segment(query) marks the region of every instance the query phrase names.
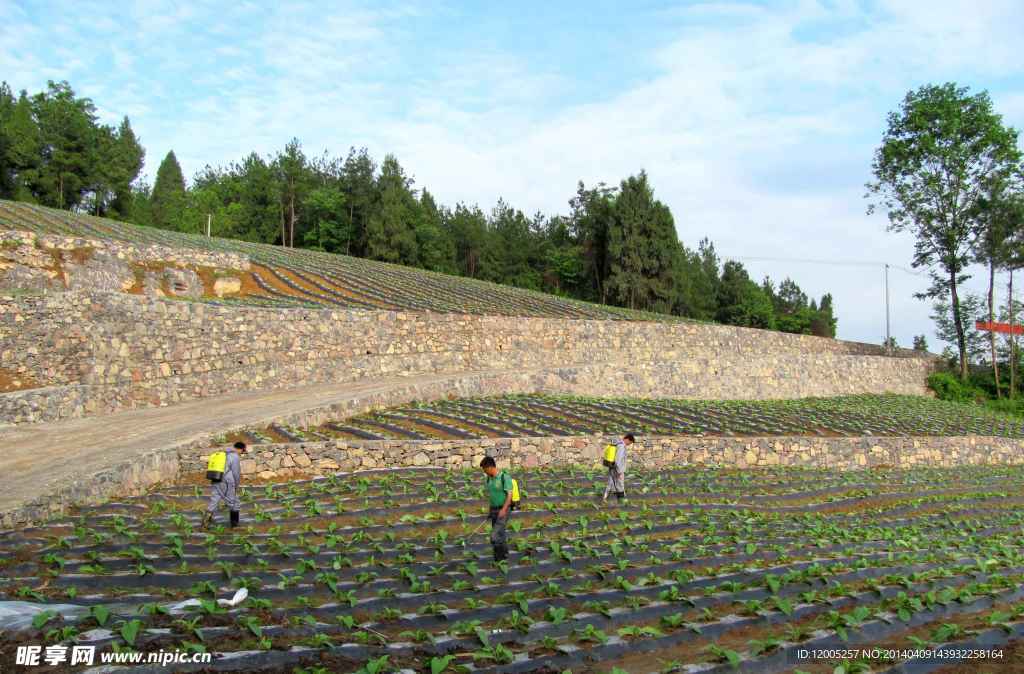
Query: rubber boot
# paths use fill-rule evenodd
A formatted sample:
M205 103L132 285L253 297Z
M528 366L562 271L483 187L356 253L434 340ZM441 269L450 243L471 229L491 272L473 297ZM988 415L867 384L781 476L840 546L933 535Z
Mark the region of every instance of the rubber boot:
M508 551L507 547L501 546L494 546L493 551L494 557L494 561L498 562L506 560L508 556Z
M624 500L625 496L624 492L615 492L616 497L620 502Z
M213 513L210 511L205 511L202 519L201 528L205 530L209 527L212 522L213 517Z
M232 510L230 513L230 527L233 528L237 527L239 524L240 512L236 510Z

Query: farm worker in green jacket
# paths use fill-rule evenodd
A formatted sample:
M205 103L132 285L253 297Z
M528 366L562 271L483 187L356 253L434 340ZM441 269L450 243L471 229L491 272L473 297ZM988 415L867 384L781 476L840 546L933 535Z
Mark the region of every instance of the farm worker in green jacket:
M614 465L608 467L608 480L602 501L607 501L610 492L614 491L616 496L619 501L623 500L625 496L625 478L627 447L636 443L633 434L627 434L615 442L616 448Z
M508 555L507 538L507 522L511 507L513 493L512 480L505 471L498 471L494 458L486 455L481 461L480 466L486 475L485 489L489 502L489 517L491 525L490 541L492 545L495 563L506 559Z
M240 441L226 449L226 461L222 481L211 484L210 499L201 525L204 529L208 527L221 501L225 502L229 508L230 526L235 527L239 525L240 511L240 502L237 492L241 480L240 453L244 453L246 449L246 443Z

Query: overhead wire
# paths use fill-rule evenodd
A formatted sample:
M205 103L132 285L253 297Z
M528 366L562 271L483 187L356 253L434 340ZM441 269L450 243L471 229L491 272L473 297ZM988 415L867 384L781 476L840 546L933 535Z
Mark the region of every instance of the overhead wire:
M723 255L723 259L728 259L753 262L794 263L817 264L830 266L863 267L877 268L883 272L883 297L885 309L885 339L884 343L888 348L891 333L890 328L889 290L888 269L895 269L914 276L924 276L924 272L910 269L903 266L881 261L847 260L800 258L792 258L765 256L745 256Z
M854 266L883 267L887 265L892 269L896 269L915 276L923 276L924 272L910 269L900 265L879 261L845 260L836 260L801 258L794 258L759 256L747 256L723 255L723 259L729 259L749 261L818 264L834 266Z

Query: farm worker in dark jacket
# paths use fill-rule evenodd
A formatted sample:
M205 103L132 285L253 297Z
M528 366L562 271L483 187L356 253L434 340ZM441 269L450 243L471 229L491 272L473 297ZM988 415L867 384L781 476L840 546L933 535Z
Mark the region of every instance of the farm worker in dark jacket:
M246 452L246 443L239 441L226 450L226 459L223 477L221 481L211 485L211 493L209 503L202 522L203 529L208 527L221 501L226 502L230 515L230 526L235 527L239 525L240 509L240 502L237 492L241 478L240 458L239 453Z
M489 500L489 518L491 522L490 541L492 545L494 559L497 563L506 559L508 555L507 538L507 523L512 501L512 480L505 471L498 471L494 458L486 455L481 461L480 466L486 475L485 490Z
M625 483L624 479L626 467L626 463L627 447L635 443L635 439L633 434L627 434L615 442L616 448L614 464L608 468L609 473L606 487L602 501L607 501L610 492L614 491L616 496L619 501L623 500L625 496Z

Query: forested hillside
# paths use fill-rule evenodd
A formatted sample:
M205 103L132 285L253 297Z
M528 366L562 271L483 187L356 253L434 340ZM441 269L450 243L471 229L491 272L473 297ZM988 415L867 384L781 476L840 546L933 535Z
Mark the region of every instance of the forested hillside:
M642 170L615 185L577 186L565 214L527 214L501 199L489 212L474 204L440 205L425 186L417 186L397 158L389 154L379 163L364 149L351 148L345 157L307 155L296 138L268 157L253 153L225 166L207 166L187 182L173 150L162 158L152 187L139 179L146 154L127 117L115 128L99 122L93 102L62 81L37 94L14 94L6 84L0 85L0 198L12 199L186 233L205 233L208 220L214 236L349 255L463 276L603 304L739 325L834 337L836 325L830 294L810 299L792 279L754 281L738 261L721 262L709 238L690 248L679 241L672 211L657 198L646 173Z

